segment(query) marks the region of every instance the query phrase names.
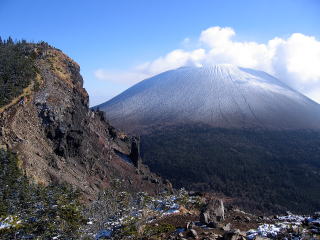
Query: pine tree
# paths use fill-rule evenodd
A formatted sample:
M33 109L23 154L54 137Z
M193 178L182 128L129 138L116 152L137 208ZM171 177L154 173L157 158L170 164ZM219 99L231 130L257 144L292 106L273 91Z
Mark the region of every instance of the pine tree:
M9 38L7 40L6 44L10 45L14 44L14 43L13 39L9 36Z

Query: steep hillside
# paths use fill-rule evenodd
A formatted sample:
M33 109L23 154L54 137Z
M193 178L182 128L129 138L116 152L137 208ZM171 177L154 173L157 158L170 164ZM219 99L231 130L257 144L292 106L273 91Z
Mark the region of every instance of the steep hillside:
M2 87L8 89L17 88L10 92L2 91L2 95L8 94L1 111L0 120L0 144L2 149L16 153L21 163L20 167L26 175L36 183L47 185L51 183L67 183L81 190L87 199L94 199L101 190L108 188L112 179L121 179L128 190L133 191L143 190L155 193L167 187L160 178L150 172L141 162L139 150L139 139L125 134L117 130L106 122L102 113L93 111L88 108L88 95L84 88L79 66L59 50L51 47L47 43L35 44L22 43L16 44L8 43L1 46L1 52L5 52L12 57L8 59L27 59L27 65L23 65L25 60L7 65L9 60L1 60L1 69L8 69L0 75ZM27 79L20 76L28 76Z
M142 136L142 155L145 163L154 171L171 180L175 187L184 187L190 190L219 192L234 199L237 204L248 211L273 214L284 212L288 210L300 213L311 213L320 209L320 132L302 130L288 131L254 130L213 128L206 125L185 125L156 130L149 134Z

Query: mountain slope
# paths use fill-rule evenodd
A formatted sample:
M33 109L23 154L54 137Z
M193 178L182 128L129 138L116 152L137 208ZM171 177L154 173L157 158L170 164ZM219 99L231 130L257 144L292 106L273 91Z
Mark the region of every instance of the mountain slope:
M149 171L141 162L138 138L127 135L117 130L106 122L102 113L90 110L88 106L89 99L87 93L83 87L83 80L80 74L80 66L59 50L52 47L45 43L38 44L18 43L16 51L9 52L14 60L16 54L29 61L29 65L25 66L32 68L34 76L28 80L28 84L24 84L20 89L15 90L16 94L6 100L7 105L2 107L0 113L0 145L2 149L16 153L20 163L20 167L27 176L35 182L45 185L53 183L68 184L80 190L87 199L95 199L98 193L109 187L111 182L116 179L120 179L124 187L131 191L143 191L155 192L162 189L166 186L159 177ZM10 75L13 81L20 81L15 76L21 74L20 68L12 67ZM0 76L5 88L12 85L11 81L6 81L5 75ZM0 48L12 48L15 44L2 44ZM30 85L27 92L23 87ZM12 65L0 66L7 67Z
M320 129L320 106L316 103L297 92L291 89L280 81L264 72L224 64L206 67L185 67L163 73L139 83L107 102L98 106L102 110L106 112L110 121L118 127L135 132L139 132L143 129L158 125L185 123L202 123L217 127L221 127L281 129Z
M185 67L163 73L139 83L107 102L97 107L105 112L111 123L121 128L141 135L143 161L155 172L169 179L177 187L183 187L192 190L219 192L233 198L246 210L274 213L289 210L300 212L311 212L320 208L319 182L320 170L320 109L319 105L266 73L250 69L241 68L230 65L219 65L206 67Z
M144 162L154 171L169 179L177 188L184 187L189 190L214 192L222 193L229 197L234 198L235 202L243 208L251 212L277 214L288 210L301 213L311 213L320 208L320 131L294 130L264 130L213 128L207 125L196 125L192 124L168 127L155 130L141 137L142 141L142 157Z

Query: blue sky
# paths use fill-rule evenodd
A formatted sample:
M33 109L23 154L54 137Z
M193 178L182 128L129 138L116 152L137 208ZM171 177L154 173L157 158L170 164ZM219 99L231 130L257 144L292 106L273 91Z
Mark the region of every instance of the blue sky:
M320 37L320 1L315 0L249 1L169 0L86 0L57 0L53 1L37 0L0 0L0 36L4 38L10 36L16 39L26 39L32 41L38 41L43 40L62 50L80 64L86 87L89 93L92 105L102 102L128 88L135 81L108 81L109 78L97 77L96 71L100 69L113 72L112 77L117 78L118 72L122 73L139 65L151 61L167 54L176 49L182 48L186 50L199 48L199 43L198 39L201 32L213 26L230 27L236 32L233 37L233 41L246 42L266 43L276 37L287 39L294 33L300 33L306 36L312 36L318 41ZM188 38L187 44L184 40Z

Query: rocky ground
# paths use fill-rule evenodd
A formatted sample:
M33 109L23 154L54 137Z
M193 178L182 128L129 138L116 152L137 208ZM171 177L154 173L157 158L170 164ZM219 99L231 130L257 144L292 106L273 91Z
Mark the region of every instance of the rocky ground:
M123 207L108 215L101 216L102 212L89 216L87 225L83 229L84 235L89 239L170 239L174 240L193 239L200 239L204 240L217 239L228 240L251 239L320 239L320 213L318 212L311 216L305 216L295 215L289 212L282 216L259 216L244 212L233 206L230 202L219 199L214 196L180 190L174 194L163 194L156 197L152 197L145 193L140 193L128 203L125 192L122 192L122 199L118 204L124 200Z
M184 240L188 239L211 240L215 239L226 240L232 240L293 239L320 239L320 211L311 216L305 216L295 215L289 212L282 216L259 216L244 212L228 203L214 197L198 193L188 192L182 189L174 194L163 193L156 197L151 196L143 192L132 195L127 192L112 190L107 191L88 207L84 209L82 214L77 213L77 217L81 218L83 225L78 225L80 233L77 238L67 238L57 231L53 231L37 238L31 234L21 235L22 226L26 224L26 220L16 215L12 215L0 219L0 233L7 231L15 232L18 239L90 239L146 239L154 240L159 239ZM44 213L64 206L54 205L41 209L43 215L50 216ZM59 217L55 217L52 221L58 221ZM37 222L36 216L33 221Z

